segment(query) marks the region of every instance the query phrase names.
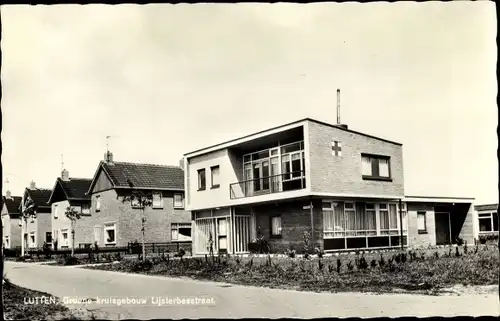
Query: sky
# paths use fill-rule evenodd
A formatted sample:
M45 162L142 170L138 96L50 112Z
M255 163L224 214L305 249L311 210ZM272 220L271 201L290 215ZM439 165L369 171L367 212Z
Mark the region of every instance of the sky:
M459 2L442 2L271 4L248 4L50 5L4 5L0 8L2 23L2 159L4 180L3 193L8 189L19 196L32 179L39 188L52 188L61 170L61 153L71 177L92 178L106 148L106 136L110 136L109 147L117 161L178 165L183 154L200 148L307 117L331 123L336 123L336 89L341 88L341 121L351 129L403 143L405 195L475 197L477 204L498 202L496 35L496 15L494 2Z

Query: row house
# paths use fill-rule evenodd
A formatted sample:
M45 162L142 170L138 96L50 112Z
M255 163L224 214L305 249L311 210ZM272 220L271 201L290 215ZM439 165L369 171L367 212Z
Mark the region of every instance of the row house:
M282 252L288 249L302 250L304 232L309 232L311 247L318 247L328 252L355 249L374 249L435 244L449 244L459 237L471 240L473 236L473 198L406 197L404 191L403 148L401 143L351 130L345 125L334 125L307 118L184 154L186 209L192 212L194 228L193 245L195 255L207 253L212 242L214 251L225 253L249 253L249 243L262 238L267 240L273 252Z
M12 196L10 191L6 191L6 195L2 197L2 208L1 212L2 228L2 233L3 237L2 241L3 247L9 249L13 249L21 246L21 217L20 208L22 197L16 196Z
M23 233L21 242L25 249L36 248L42 247L44 243L51 245L52 243L51 215L51 206L47 203L51 194L51 189L37 188L35 182L32 181L29 187L26 188L23 194L20 211L22 213L28 200L32 200L34 203L36 215L25 220L21 219L21 225Z
M89 244L96 243L100 246L127 246L128 242L141 241L141 218L145 217L145 242L191 242L191 220L190 213L185 210L184 195L184 175L181 167L123 162L114 162L112 153L108 151L105 155L105 160L100 162L86 192L90 202L91 214L85 224L78 222L85 231L81 231L81 242ZM137 201L128 202L127 197L138 191L152 199L152 205L142 209Z

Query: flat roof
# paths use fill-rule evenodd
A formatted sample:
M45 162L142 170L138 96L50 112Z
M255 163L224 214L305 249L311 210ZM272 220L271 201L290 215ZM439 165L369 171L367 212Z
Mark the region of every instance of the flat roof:
M309 121L326 126L327 126L355 134L360 135L378 140L389 143L401 146L403 145L400 143L385 139L375 136L359 132L349 129L340 126L335 124L331 124L310 118L304 118L299 120L273 127L257 132L237 138L217 144L206 147L184 154L184 156L188 156L192 154L201 152L205 150L212 149L217 147L224 148L221 146L233 143L239 140L249 138L256 135L263 134L269 131L277 130L284 127L287 127L304 122Z
M430 202L451 203L472 203L475 199L476 198L464 197L459 197L437 196L405 196L404 200L406 201L404 202Z

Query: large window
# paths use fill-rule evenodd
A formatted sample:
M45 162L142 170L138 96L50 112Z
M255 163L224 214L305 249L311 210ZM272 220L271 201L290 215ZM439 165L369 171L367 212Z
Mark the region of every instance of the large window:
M191 234L191 230L192 226L191 223L171 223L171 240L174 241L190 241L192 238Z
M90 213L90 205L88 204L83 204L81 207L82 211L81 209L81 213L85 215L89 215Z
M362 162L362 175L363 179L384 179L382 180L390 179L390 158L386 156L380 156L374 155L362 154L361 160Z
M105 245L116 245L116 223L106 223L104 226L104 241Z
M479 232L482 233L497 232L499 231L498 226L498 213L496 212L492 212L488 213L478 213L479 225Z
M379 203L349 202L323 201L322 206L323 213L324 237L327 238L369 236L381 236L400 235L400 223L399 206L395 203ZM402 207L403 227L403 234L406 234L406 211L404 206Z
M206 176L205 169L199 169L198 172L198 190L205 190L206 188Z

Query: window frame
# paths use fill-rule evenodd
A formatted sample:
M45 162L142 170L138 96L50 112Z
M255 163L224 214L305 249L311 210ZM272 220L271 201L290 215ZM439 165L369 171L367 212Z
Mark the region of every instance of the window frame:
M270 218L270 238L275 239L283 238L282 237L282 230L283 232L282 223L282 216L280 215L271 215ZM280 234L274 234L273 225L273 220L277 218L279 218L280 228L278 232Z
M489 212L478 212L478 226L479 234L484 234L499 233L499 229L495 230L495 214L499 215L497 211L491 211ZM481 231L481 223L480 225L481 220L489 220L490 228L491 229L487 230ZM498 225L497 223L497 227L498 229Z
M51 231L49 232L45 232L45 243L49 245L52 245L53 244L53 240L52 233ZM47 235L50 234L50 242L47 242Z
M214 170L218 170L218 178L220 178L220 167L219 165L215 165L210 167L211 175L211 189L215 189L220 187L220 181L218 184L214 184Z
M193 227L192 223L184 222L173 222L171 223L170 224L170 230L171 242L189 242L193 240ZM189 225L189 229L191 230L191 237L188 239L183 240L179 240L179 229L182 228L188 228L187 225ZM177 231L177 236L174 240L172 233L173 231Z
M163 193L159 191L156 191L152 192L152 209L162 209L164 208L164 204ZM155 195L159 195L159 205L155 205L154 200Z
M418 234L426 234L428 233L427 226L427 211L423 210L419 210L418 212L417 210L417 228ZM419 215L423 215L424 219L424 229L420 229L420 228L418 225L418 223Z
M54 204L54 213L53 217L54 219L58 219L59 215L59 208L61 207L57 206L60 204Z
M96 198L96 203L95 210L96 212L100 212L101 210L101 197L100 195L96 195L95 200Z
M70 244L70 233L69 228L63 228L65 229L60 229L61 243L60 247L63 248L68 248ZM63 236L64 232L65 234L66 232L67 236L66 241Z
M184 204L184 195L181 193L174 193L173 196L173 208L176 209L183 209L185 205ZM178 203L176 206L176 201L175 199L176 195L180 196L181 198L181 204L179 207Z
M82 204L81 207L81 214L84 215L91 215L91 208L90 204ZM85 209L86 211L83 210Z
M103 242L105 246L110 246L115 245L116 247L117 241L117 223L115 222L107 222L103 224ZM114 241L110 242L108 241L107 232L109 230L114 230Z
M197 170L198 186L198 191L202 191L206 190L206 169L204 168ZM202 174L203 172L203 180L202 180L200 175Z
M361 164L363 164L363 159L367 157L370 161L371 167L371 174L367 175L362 173L362 180L368 180L387 181L392 182L391 158L390 156L382 155L378 155L365 153L361 153ZM388 176L380 176L380 160L387 160L388 166ZM374 174L374 169L376 171Z
M36 236L36 231L33 231L29 232L29 247L31 248L35 248L37 247ZM33 237L33 242L32 240Z

